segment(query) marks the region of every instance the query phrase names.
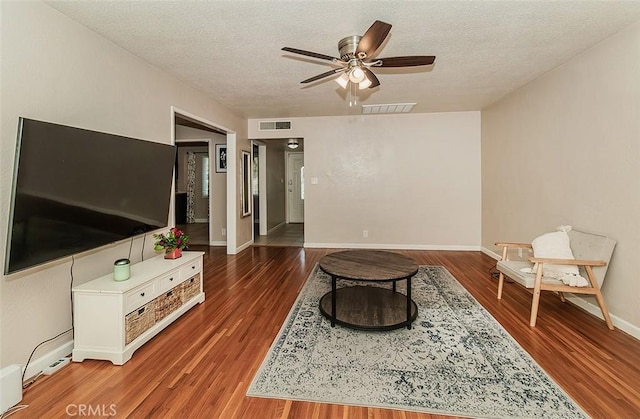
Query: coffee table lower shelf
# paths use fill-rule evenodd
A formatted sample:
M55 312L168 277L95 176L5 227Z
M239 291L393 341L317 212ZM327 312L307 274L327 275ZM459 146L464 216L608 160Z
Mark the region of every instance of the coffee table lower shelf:
M347 327L360 330L391 330L409 326L416 319L418 310L415 302L411 299L411 316L407 322L407 295L385 288L370 286L350 286L336 289L336 308L337 318L333 317L332 308L332 290L320 299L320 310L323 315L337 324Z

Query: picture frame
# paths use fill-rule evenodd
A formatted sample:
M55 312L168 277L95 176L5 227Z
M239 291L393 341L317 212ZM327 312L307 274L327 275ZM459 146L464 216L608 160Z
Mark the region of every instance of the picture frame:
M216 164L216 173L227 173L227 144L215 144Z
M251 161L251 154L247 151L242 150L241 154L242 156L241 160L242 172L242 182L241 205L241 216L244 217L251 215L252 211L252 182Z

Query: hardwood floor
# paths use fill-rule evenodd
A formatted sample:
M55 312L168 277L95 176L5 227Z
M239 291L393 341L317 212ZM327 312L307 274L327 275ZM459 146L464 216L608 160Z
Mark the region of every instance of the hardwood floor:
M283 225L274 231L267 235L261 235L255 234L254 239L254 246L280 246L303 247L304 243L304 223L288 223Z
M115 413L116 417L146 418L187 417L218 418L440 418L444 416L371 408L245 397L246 390L305 281L319 258L336 250L287 247L251 247L237 255L226 255L224 248L202 248L207 251L204 268L206 301L191 310L136 352L131 360L123 366L114 366L105 361L88 361L70 364L52 376L41 378L26 390L21 404L29 404L28 408L15 414L15 418L60 418L79 415L80 408L96 417ZM414 258L420 265L441 265L446 267L505 328L561 387L593 418L639 418L640 411L640 343L620 330L609 331L604 322L550 294L542 295L537 328L527 326L531 297L527 291L512 283L505 284L503 300L496 300L497 281L490 277L489 270L495 263L489 256L476 252L399 251Z

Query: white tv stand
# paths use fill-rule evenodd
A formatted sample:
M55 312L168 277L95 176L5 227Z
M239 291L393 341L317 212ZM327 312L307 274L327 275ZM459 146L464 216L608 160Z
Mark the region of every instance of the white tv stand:
M114 281L112 273L73 288L74 324L74 348L72 354L72 360L78 362L88 359L108 360L117 365L121 365L128 361L136 350L191 308L205 300L202 281L203 252L183 252L180 259L164 259L163 255L131 265L131 275L128 280L120 282Z

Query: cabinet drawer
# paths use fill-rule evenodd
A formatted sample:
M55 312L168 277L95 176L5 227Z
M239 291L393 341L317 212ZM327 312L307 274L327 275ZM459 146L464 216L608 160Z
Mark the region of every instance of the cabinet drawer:
M180 271L176 270L167 275L164 276L158 280L158 293L162 293L171 289L177 286L182 280L180 276Z
M154 299L155 295L155 282L153 282L144 286L140 287L125 294L125 312L128 313L140 307Z
M180 270L181 280L185 280L192 277L198 273L202 271L202 263L201 259L193 261L190 263L182 267Z
M182 286L180 285L161 294L155 299L155 321L157 322L161 320L179 308L182 304Z
M153 327L156 321L155 316L155 299L145 305L130 313L125 316L125 346L130 343L143 333Z
M195 278L191 277L193 278L188 279L181 284L182 304L186 303L190 300L200 292L201 282L199 278Z

